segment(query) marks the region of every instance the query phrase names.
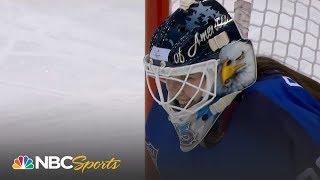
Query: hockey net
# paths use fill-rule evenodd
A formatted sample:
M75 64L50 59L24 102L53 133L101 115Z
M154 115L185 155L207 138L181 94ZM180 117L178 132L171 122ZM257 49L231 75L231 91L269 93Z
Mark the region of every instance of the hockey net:
M291 68L304 74L319 82L320 82L320 0L216 0L219 2L227 9L236 22L240 30L243 37L251 39L255 49L256 56L266 56L277 60ZM172 12L180 6L180 3L185 0L171 0L170 5L170 11Z

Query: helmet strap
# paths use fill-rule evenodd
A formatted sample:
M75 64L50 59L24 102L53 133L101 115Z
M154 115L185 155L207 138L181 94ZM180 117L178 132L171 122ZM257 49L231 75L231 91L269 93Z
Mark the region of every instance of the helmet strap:
M234 98L240 93L242 92L240 91L236 91L232 93L224 96L220 98L217 102L214 103L209 107L212 112L218 113L222 113L226 107L230 105Z

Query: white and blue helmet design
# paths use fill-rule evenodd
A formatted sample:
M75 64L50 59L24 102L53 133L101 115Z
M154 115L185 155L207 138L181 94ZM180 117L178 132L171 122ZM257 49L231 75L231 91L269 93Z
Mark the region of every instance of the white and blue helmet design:
M179 138L181 150L185 152L190 151L200 143L216 121L219 116L235 97L240 92L255 82L257 74L256 69L256 61L251 41L242 38L235 23L224 7L214 0L207 0L205 1L195 2L186 8L179 8L162 23L155 32L151 41L149 54L145 56L144 60L146 79L149 90L154 100L166 110ZM193 94L188 96L190 98L180 98L186 88L193 89ZM170 90L169 85L172 81L175 86L175 91ZM195 85L190 78L198 77L197 83Z

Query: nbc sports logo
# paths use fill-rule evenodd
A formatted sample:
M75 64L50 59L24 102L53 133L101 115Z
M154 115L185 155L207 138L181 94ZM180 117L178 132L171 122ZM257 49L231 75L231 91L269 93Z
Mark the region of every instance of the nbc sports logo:
M33 160L26 155L22 156L21 154L20 156L17 157L19 158L14 159L14 162L12 166L13 169L34 169L34 167Z
M88 160L86 156L82 155L74 157L70 156L64 156L61 158L57 156L44 156L44 158L38 157L40 156L35 156L34 160L32 160L29 156L25 155L20 155L13 161L12 168L16 170L25 169L29 170L34 169L61 169L59 168L68 169L72 169L75 171L81 171L82 173L87 170L92 169L100 169L113 170L117 169L120 165L121 160L114 158L114 157L108 160L96 161L92 161Z

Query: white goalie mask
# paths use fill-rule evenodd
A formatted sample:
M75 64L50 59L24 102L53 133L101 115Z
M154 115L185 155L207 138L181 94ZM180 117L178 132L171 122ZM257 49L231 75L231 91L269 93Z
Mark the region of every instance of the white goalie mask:
M217 74L217 60L210 60L200 63L187 66L173 68L169 67L164 67L152 65L152 59L146 60L145 63L145 68L147 80L147 84L151 94L155 101L165 109L168 113L170 117L181 118L194 114L202 107L210 103L208 100L209 99L213 100L216 95L216 85L213 83L216 82ZM154 79L157 90L152 90L150 83L150 79ZM158 91L157 95L153 94ZM188 98L188 93L191 94ZM147 55L146 58L150 58ZM201 100L199 101L199 97Z
M233 20L226 10L217 2L213 0L205 0L207 1L196 2L185 8L176 11L161 25L156 30L151 40L149 53L145 56L144 61L146 80L149 91L154 100L163 107L168 114L168 118L173 125L179 138L181 150L185 152L192 150L201 142L225 108L229 105L239 92L248 87L256 81L256 62L252 45L250 40L246 40L242 38Z
M147 85L150 93L155 101L164 108L176 130L179 137L181 150L186 152L191 150L200 143L223 111L231 102L239 92L248 87L255 82L256 76L256 63L254 53L250 41L235 41L225 46L220 52L219 59L210 59L199 63L178 67L166 67L152 64L154 60L148 54L144 60Z

